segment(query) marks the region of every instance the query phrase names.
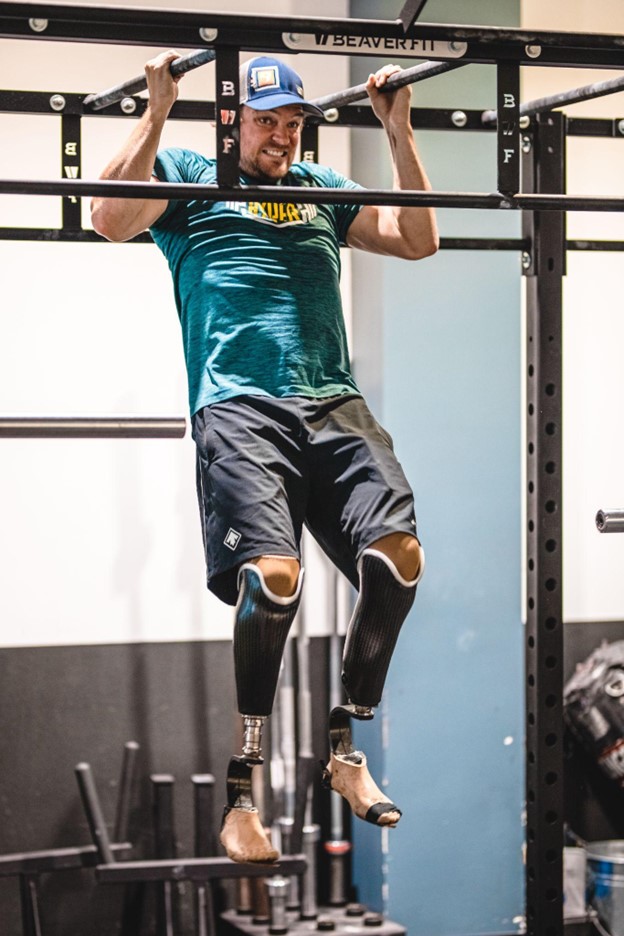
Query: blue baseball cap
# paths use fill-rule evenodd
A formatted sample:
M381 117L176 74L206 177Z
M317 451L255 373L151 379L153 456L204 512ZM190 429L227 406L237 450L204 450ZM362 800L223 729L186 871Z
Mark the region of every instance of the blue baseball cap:
M299 104L305 113L320 117L324 116L323 110L305 100L302 80L296 72L284 63L274 58L262 56L250 60L242 65L240 71L240 102L256 110L268 110L287 105Z

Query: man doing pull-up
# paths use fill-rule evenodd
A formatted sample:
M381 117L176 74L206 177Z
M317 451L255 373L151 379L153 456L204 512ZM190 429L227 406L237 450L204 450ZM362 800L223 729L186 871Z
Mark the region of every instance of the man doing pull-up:
M94 198L92 208L94 229L112 241L126 241L148 228L170 264L184 344L193 432L197 450L197 477L209 590L236 608L233 649L238 705L245 729L242 753L231 758L228 774L228 802L220 837L228 855L236 861L274 861L279 855L266 836L251 797L251 768L261 761L261 730L272 709L285 641L300 601L302 585L300 542L304 523L332 561L359 591L344 650L343 679L349 702L330 713L331 754L325 781L347 799L355 815L378 825L396 826L401 814L370 777L364 754L352 747L350 718L370 719L379 703L396 639L413 602L425 559L417 537L412 493L387 434L371 414L351 374L339 287L341 245L417 261L438 249L433 209L306 203L306 190L319 187L357 189L356 184L329 168L295 160L306 114L322 117L322 112L305 99L300 76L277 58L258 57L241 68L240 186L230 201ZM186 149L159 149L161 132L179 91L169 67L178 54L169 50L146 64L149 104L126 144L102 173L103 179L188 183L216 183L216 160ZM372 107L388 136L396 189L429 189L429 183L417 153L410 123L410 89L382 90L397 67L389 64L370 76L366 86ZM298 186L301 196L287 204L244 201L245 185Z

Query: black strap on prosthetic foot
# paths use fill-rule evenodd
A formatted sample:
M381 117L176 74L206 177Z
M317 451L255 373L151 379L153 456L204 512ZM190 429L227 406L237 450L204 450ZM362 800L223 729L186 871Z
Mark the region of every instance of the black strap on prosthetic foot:
M375 707L380 702L391 659L402 625L414 601L418 579L413 582L405 582L390 559L376 550L368 549L363 552L359 563L360 591L349 627L344 650L342 679L350 701L361 706Z

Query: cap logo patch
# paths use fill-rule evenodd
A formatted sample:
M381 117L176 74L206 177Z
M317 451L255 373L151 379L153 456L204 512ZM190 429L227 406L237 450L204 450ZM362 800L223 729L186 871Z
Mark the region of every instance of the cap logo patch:
M251 73L251 85L255 90L275 88L279 88L280 86L278 69L277 66L266 66L262 67L252 68Z

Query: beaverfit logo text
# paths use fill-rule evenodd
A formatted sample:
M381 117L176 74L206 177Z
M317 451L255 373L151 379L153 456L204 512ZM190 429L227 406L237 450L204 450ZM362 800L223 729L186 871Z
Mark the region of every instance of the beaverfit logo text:
M406 57L425 58L432 56L441 59L457 59L466 54L468 46L466 42L457 40L439 40L420 36L419 38L409 37L402 34L381 36L365 36L354 34L335 34L316 32L314 33L283 33L282 38L286 47L298 52L309 51L319 51L340 54L354 54L369 55L376 52L380 54L399 54Z
M427 40L387 37L371 37L345 34L339 35L315 34L316 46L333 48L366 49L373 49L381 51L396 51L434 53L434 40Z

